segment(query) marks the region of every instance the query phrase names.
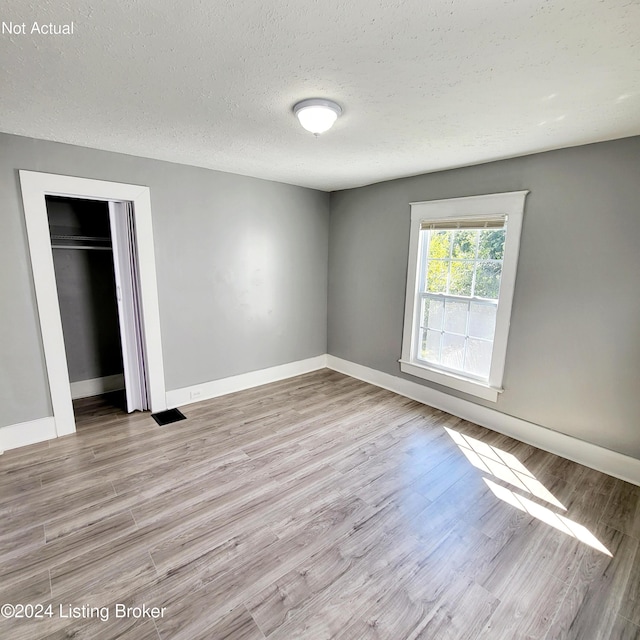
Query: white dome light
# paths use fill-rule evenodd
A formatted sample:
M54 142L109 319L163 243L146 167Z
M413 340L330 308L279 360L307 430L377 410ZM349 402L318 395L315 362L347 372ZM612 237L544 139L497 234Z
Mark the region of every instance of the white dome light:
M336 103L332 101L324 99L306 99L296 104L293 109L303 128L317 136L331 128L337 119L342 113L341 107Z

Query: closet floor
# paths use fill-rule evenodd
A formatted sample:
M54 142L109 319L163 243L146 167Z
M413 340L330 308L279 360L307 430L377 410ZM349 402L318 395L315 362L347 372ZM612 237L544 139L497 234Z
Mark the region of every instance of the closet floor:
M76 429L80 434L86 426L89 427L97 420L101 419L108 420L114 417L121 416L126 413L125 408L126 401L124 389L122 390L91 397L77 399L73 401L73 406L76 423Z
M0 455L0 604L42 603L44 616L0 617L0 638L37 640L47 638L165 640L466 639L573 638L583 640L640 638L640 488L336 372L324 370L184 407L187 420L159 428L147 412L128 415L98 398L77 403L78 433Z

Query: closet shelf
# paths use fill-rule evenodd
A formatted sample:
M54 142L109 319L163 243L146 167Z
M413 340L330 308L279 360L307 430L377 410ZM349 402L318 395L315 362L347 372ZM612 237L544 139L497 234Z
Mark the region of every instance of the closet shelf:
M92 250L112 250L111 241L109 237L88 236L61 234L51 234L52 249Z
M101 242L110 243L111 241L109 237L84 236L74 235L63 235L51 234L51 241L73 241L96 242Z
M98 250L111 251L112 247L108 246L78 245L58 245L52 244L52 249L65 249L80 250L78 249L85 250Z

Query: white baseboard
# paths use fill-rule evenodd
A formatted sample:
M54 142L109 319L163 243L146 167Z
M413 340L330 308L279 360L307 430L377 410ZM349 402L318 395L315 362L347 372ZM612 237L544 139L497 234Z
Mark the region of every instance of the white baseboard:
M447 394L428 387L327 354L327 367L350 376L389 390L516 439L526 443L634 484L640 485L640 460L625 455L547 428Z
M6 426L0 428L0 451L5 451L16 448L52 439L57 437L54 418L48 417L35 420Z
M108 376L74 382L70 383L72 399L84 398L99 395L118 390L124 389L125 387L123 374L116 374Z
M221 379L171 391L166 392L167 408L173 408L204 400L213 398L277 381L321 369L326 368L326 354L311 358Z

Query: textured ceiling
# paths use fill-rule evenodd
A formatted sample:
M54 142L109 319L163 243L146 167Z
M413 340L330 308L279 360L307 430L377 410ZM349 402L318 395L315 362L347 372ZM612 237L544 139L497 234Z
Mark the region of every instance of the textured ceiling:
M73 36L0 35L0 131L212 168L328 190L551 149L640 134L640 0L572 0L563 2L516 0L288 0L220 2L216 0L32 1L2 0L0 21L23 23L75 23ZM290 109L297 100L322 96L338 101L345 111L332 130L317 139L300 127Z

